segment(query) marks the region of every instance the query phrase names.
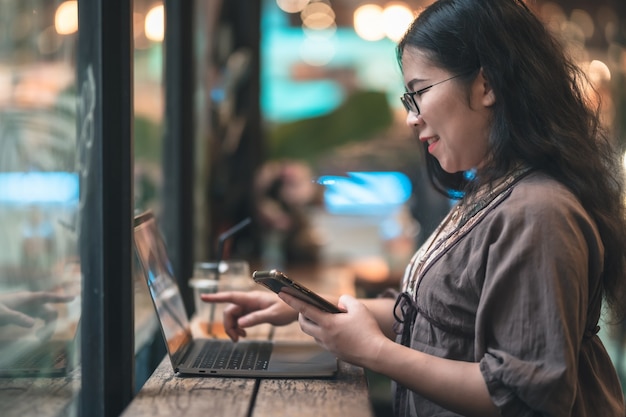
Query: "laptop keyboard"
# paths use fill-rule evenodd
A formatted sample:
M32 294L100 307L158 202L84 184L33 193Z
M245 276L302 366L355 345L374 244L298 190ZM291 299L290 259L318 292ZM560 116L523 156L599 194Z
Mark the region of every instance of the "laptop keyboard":
M266 370L268 366L272 348L272 343L260 341L256 342L236 343L225 341L221 343L213 340L211 343L206 343L194 362L193 367L196 368L219 369Z
M50 367L62 361L65 357L65 343L49 342L46 344L42 344L30 349L25 349L25 353L16 358L12 365L15 368L39 368Z

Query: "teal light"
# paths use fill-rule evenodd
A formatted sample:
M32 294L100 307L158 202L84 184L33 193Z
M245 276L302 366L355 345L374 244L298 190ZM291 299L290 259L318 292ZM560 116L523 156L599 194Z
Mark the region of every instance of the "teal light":
M327 211L334 214L383 215L388 215L394 212L410 198L412 190L412 185L409 179L405 174L398 172L349 172L344 176L321 176L317 182L325 187L324 196L324 201Z
M264 0L263 5L261 26L262 30L261 45L261 96L260 103L264 119L273 122L286 122L320 116L331 112L341 105L349 92L344 90L343 86L330 78L295 80L293 74L294 65L305 65L302 55L302 46L306 38L303 30L299 27L289 26L288 16L277 7L275 0ZM319 70L320 74L337 70L346 70L353 71L360 89L364 90L388 92L389 99L392 106L401 106L398 98L404 90L400 73L395 60L395 44L388 39L374 42L362 40L351 28L338 28L333 36L329 39L335 52L331 60ZM316 56L315 43L308 42L305 51Z
M7 204L77 204L79 197L79 183L77 174L66 172L10 172L8 173L0 173L0 203Z

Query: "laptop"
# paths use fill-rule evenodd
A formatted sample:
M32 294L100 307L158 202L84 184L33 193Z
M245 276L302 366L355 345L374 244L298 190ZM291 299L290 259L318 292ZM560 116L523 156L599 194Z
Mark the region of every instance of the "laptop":
M147 283L160 324L161 331L174 372L181 375L243 377L261 377L318 378L335 376L337 371L337 360L335 356L311 342L288 342L265 340L241 340L237 342L221 339L193 338L179 288L176 281L163 237L158 226L153 212L147 211L135 217L134 230L134 244L139 266Z
M79 352L80 340L80 324L76 322L67 323L65 320L62 325L68 328L66 332L74 333L72 337L62 336L64 337L39 340L35 337L16 338L14 341L5 339L0 342L0 378L36 377L63 377L78 366L80 358Z

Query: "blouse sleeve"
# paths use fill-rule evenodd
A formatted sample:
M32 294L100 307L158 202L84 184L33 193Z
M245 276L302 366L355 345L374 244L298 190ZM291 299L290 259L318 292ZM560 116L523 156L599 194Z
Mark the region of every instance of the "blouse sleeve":
M602 247L595 225L572 196L559 187L555 187L549 193L526 191L512 195L505 208L494 214L487 232L485 280L476 319L476 352L483 352L480 368L493 401L501 410L503 416L532 416L536 415L569 416L575 399L579 350L586 326L590 285L595 285L601 272Z

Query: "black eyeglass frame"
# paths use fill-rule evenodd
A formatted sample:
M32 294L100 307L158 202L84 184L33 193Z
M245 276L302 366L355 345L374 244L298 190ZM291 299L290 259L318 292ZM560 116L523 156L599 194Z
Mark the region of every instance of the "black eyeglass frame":
M417 116L421 114L419 107L415 99L415 95L420 95L435 86L445 82L462 76L468 73L462 73L453 76L420 89L413 92L406 92L399 98L407 111L408 112L414 112Z

